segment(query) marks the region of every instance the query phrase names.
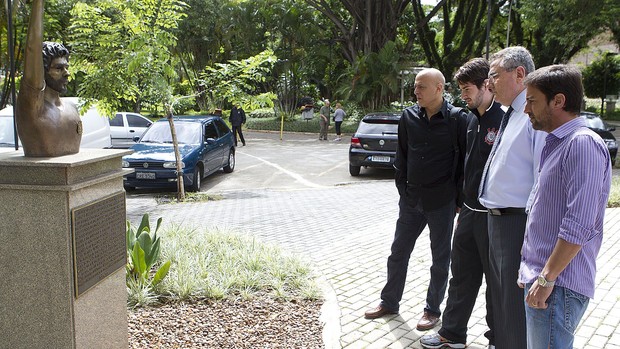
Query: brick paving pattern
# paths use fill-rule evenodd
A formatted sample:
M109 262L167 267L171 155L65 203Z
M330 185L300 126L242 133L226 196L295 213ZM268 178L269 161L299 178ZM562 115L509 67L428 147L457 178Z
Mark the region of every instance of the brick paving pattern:
M170 204L157 204L149 196L129 195L127 199L128 219L133 223L139 222L142 213L149 213L151 218L164 217L164 225L177 224L200 229L212 228L229 229L255 236L262 241L276 244L288 250L310 259L329 287L328 299L334 299L331 307L326 307L326 347L334 348L420 348L419 337L426 333L415 330L416 323L423 311L425 294L430 275L430 245L427 229L419 238L410 261L407 285L401 304L400 314L371 321L363 319L364 311L378 304L380 291L385 281L387 259L398 213L397 206L398 195L392 181L360 181L353 184L303 189L259 189L222 192L223 200L198 203ZM620 256L620 209L608 209L605 220L605 236L599 257L596 293L577 331L575 348L595 348L620 349ZM486 330L484 296L480 294L469 324L468 348L486 348L487 342L483 335Z

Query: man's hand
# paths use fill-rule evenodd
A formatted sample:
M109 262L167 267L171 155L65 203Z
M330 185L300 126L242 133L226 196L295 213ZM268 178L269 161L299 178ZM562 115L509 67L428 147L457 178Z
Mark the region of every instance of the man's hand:
M546 301L549 297L554 287L543 287L538 284L538 281L535 281L532 286L529 290L525 300L527 305L535 309L546 309L548 305L547 305Z

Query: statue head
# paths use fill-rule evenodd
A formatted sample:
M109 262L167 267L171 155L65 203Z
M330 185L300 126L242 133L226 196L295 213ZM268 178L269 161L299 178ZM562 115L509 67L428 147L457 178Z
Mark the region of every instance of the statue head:
M67 88L69 74L68 69L69 52L62 44L54 42L43 42L43 48L42 52L43 56L43 63L45 74L45 78L46 86L60 93L66 92Z

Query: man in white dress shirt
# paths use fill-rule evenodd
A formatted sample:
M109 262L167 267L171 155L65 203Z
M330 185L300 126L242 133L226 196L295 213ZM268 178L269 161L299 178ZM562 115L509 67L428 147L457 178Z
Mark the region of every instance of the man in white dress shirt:
M522 349L527 347L526 342L525 311L523 304L523 292L516 283L520 262L520 255L527 217L526 212L531 191L536 179L541 152L545 142L546 133L534 130L524 109L526 104L524 78L535 69L531 55L525 48L517 46L503 49L490 57L489 81L491 90L495 92L497 101L508 108L483 173L479 194L479 202L488 209L489 249L489 281L492 292L493 311L495 326L495 343L498 349Z

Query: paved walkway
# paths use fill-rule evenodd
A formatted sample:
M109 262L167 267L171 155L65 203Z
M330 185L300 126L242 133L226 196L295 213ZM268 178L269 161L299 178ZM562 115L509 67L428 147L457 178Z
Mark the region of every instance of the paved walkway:
M150 196L130 195L127 202L129 220L136 223L143 213L148 212L152 218L164 217L164 225L177 224L200 228L229 228L255 236L265 242L274 243L310 259L325 279L330 289L325 310L325 339L327 348L420 348L419 339L424 333L416 330L415 326L423 310L430 265L430 244L427 230L422 234L411 257L407 284L399 315L371 321L363 319L363 311L378 304L380 291L386 279L386 263L397 217L397 193L392 181L383 180L354 183L340 186L291 190L262 189L222 192L223 200L198 203L157 205ZM608 209L605 220L605 236L598 263L597 290L577 331L576 348L620 348L620 217L620 209ZM468 348L486 348L483 294L479 296L469 326Z

